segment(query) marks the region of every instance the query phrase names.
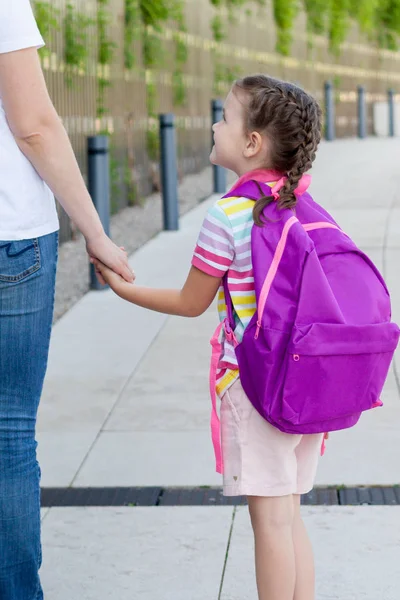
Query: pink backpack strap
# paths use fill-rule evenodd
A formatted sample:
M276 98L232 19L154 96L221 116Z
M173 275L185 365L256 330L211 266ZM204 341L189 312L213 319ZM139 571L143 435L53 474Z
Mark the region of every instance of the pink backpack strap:
M227 307L227 318L218 325L210 342L212 347L212 351L209 380L210 390L210 394L212 402L211 423L211 431L216 463L216 472L223 474L223 460L221 446L221 440L220 419L218 414L217 405L216 383L217 379L217 372L222 351L222 344L220 340L222 328L225 333L225 338L233 343L236 348L237 342L234 332L235 323L234 321L232 301L228 287L227 276L226 274L223 279L223 283L226 307Z
M297 218L293 216L285 223L281 237L276 248L274 256L263 285L258 302L257 314L258 314L255 337L257 340L260 331L262 319L265 307L271 287L274 280L286 246L288 234L293 225L299 222Z
M217 409L216 386L216 376L220 357L222 349L222 345L220 341L220 334L225 322L221 322L216 329L210 342L212 347L212 355L211 359L209 383L210 385L210 394L212 402L211 423L211 432L216 464L216 472L223 474L223 464L221 446L221 442L220 421Z

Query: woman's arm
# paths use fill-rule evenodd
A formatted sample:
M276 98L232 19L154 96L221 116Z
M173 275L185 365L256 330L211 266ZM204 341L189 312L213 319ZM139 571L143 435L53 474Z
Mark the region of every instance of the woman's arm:
M101 263L94 261L96 268L117 295L126 300L144 308L166 314L188 317L197 317L206 311L214 299L221 283L221 279L207 274L192 266L189 272L186 282L181 290L155 289L142 287L128 283Z
M89 253L104 262L128 280L132 282L132 274L128 266L125 253L115 246L105 234L102 225L83 180L68 137L59 117L49 97L36 49L29 48L0 55L0 93L8 122L11 130L19 147L51 189L65 210L85 237Z

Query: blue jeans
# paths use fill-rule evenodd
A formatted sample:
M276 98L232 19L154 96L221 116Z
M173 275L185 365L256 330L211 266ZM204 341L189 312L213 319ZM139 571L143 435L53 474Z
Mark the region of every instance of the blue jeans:
M43 600L43 594L38 573L41 563L40 517L40 470L36 457L35 431L37 412L47 365L53 310L58 241L58 234L54 233L36 239L17 241L0 241L0 600Z

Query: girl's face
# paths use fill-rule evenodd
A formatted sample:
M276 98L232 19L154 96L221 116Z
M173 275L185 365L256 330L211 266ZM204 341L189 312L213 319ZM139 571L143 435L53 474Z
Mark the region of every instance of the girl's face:
M233 171L239 176L243 173L244 154L247 142L247 137L245 133L243 110L243 106L234 93L231 90L224 103L224 108L223 119L219 122L213 125L214 143L210 157L210 163L221 166Z

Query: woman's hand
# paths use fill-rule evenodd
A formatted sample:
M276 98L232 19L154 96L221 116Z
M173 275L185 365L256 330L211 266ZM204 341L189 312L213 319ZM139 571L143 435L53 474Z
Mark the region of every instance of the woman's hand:
M106 234L102 233L94 238L86 240L86 245L87 251L90 257L97 260L97 264L101 263L112 271L118 276L127 282L132 283L135 277L130 267L129 267L127 254L124 249L116 246ZM100 283L104 285L106 281L102 275L100 269L97 268L96 263L92 261L96 269L96 274Z
M119 294L125 286L129 285L127 281L120 275L118 274L103 263L95 258L91 258L91 262L94 266L96 273L96 275L101 283L104 285L108 284L115 293Z

